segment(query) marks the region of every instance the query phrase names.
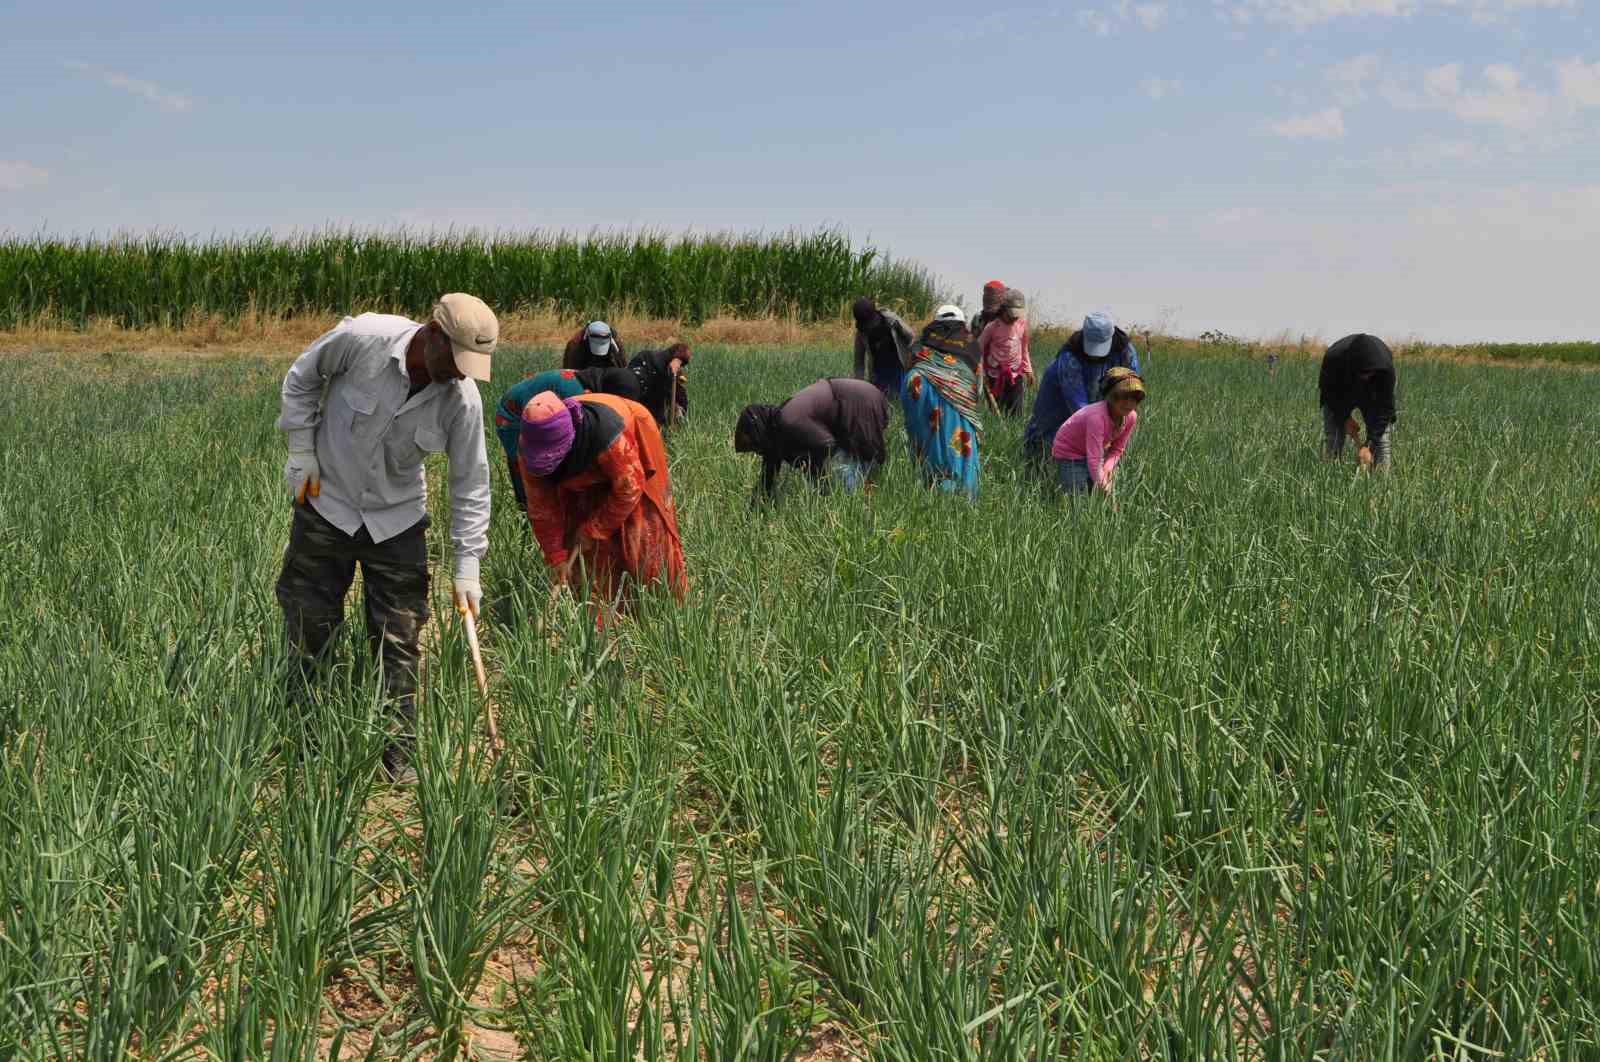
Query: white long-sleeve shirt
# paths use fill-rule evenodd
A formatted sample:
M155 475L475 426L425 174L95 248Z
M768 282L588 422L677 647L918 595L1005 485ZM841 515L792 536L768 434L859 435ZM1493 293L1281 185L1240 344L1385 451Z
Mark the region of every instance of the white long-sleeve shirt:
M414 526L426 513L426 487L423 464L428 453L445 452L448 457L452 541L455 578L478 579L480 563L487 549L490 512L490 479L486 454L481 395L472 379L431 383L409 399L410 382L405 363L406 348L421 325L404 317L371 313L346 318L312 343L292 364L282 384L279 426L286 434L290 451L315 451L321 471L320 495L307 499L321 516L350 536L364 525L376 544Z

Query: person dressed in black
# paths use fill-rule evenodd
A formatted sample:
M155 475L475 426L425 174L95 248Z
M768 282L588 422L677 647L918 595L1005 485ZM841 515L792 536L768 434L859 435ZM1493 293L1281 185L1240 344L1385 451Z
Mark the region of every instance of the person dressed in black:
M915 337L908 325L893 311L879 308L871 298L861 297L853 302L851 312L856 326L853 358L855 379L869 379L888 398L898 397L904 379L908 353Z
M1319 381L1319 394L1325 434L1324 452L1328 458L1337 458L1343 454L1346 437L1356 438L1360 429L1352 415L1359 408L1368 435L1358 451L1358 459L1363 466L1389 467L1391 452L1391 428L1396 419L1395 374L1392 351L1380 338L1369 334L1353 334L1340 339L1328 348L1322 360Z
M626 368L638 379L640 397L626 396L649 408L659 427L667 424L670 410L675 406L675 419L686 418L688 411L686 368L692 355L688 344L678 342L661 349L645 350L634 356Z
M769 497L774 493L780 468L786 463L799 467L820 487L834 485L848 491L869 490L872 477L887 458L885 433L888 417L888 401L874 384L856 379L835 377L822 379L800 390L781 405L749 405L739 414L734 441L735 452L759 454L764 462L759 492Z

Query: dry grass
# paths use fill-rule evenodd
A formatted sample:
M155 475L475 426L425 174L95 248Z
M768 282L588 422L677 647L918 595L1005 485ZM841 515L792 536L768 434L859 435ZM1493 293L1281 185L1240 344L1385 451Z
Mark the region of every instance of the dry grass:
M194 315L180 327L125 329L103 318L80 330L55 320L42 320L18 329L0 330L0 354L92 355L115 354L156 355L183 363L249 356L286 362L339 320L338 315L271 316L251 313L231 321L219 316ZM780 349L847 349L853 340L853 323L847 319L811 323L791 317L712 318L695 325L676 319L625 313L609 319L631 351L674 341ZM1160 355L1250 352L1275 353L1287 358L1320 358L1327 345L1321 336L1285 332L1253 340L1241 339L1223 345L1190 337L1172 336L1130 325L1134 341L1142 351L1154 343ZM501 316L501 341L508 347L560 348L583 323L552 311L530 311ZM1391 340L1397 355L1406 360L1444 360L1470 364L1512 364L1530 368L1597 369L1600 365L1529 357L1510 359L1487 357L1473 347L1433 344L1411 337ZM1032 329L1036 364L1041 369L1070 333L1072 328L1043 321Z
M97 354L107 352L166 353L207 357L246 354L291 357L340 320L337 315L309 315L284 318L252 314L231 321L218 316L196 316L176 328L126 329L102 318L79 330L58 321L42 320L23 328L0 331L0 354L35 353ZM625 314L609 320L631 350L682 339L688 342L791 347L838 347L850 344L854 325L848 320L818 323L783 317L748 319L721 317L690 326L679 320ZM502 344L520 347L560 347L584 322L553 313L517 313L500 317Z

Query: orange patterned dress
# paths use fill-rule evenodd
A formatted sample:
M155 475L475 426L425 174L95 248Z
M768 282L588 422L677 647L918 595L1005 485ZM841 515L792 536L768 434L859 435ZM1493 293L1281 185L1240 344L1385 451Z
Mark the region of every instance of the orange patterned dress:
M605 405L623 417L624 429L584 470L559 481L522 472L530 524L549 566L559 565L575 550L580 558L572 573L573 580L586 579L603 627L608 621L611 608L625 600L630 586L664 581L680 601L687 590L686 569L672 496L665 448L652 415L642 405L616 396L590 393L578 397L577 401Z

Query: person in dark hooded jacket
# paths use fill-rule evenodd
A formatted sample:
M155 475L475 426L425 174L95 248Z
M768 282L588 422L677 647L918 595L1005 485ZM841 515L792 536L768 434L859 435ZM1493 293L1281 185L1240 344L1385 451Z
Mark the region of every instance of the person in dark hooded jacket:
M639 381L640 397L633 399L648 408L660 427L668 422L669 409L675 404L677 418L687 417L688 407L686 368L692 355L688 344L678 342L664 348L643 351L633 357L627 368Z
M911 330L900 317L891 311L879 308L872 299L863 296L853 303L851 312L856 325L854 348L854 376L858 379L868 379L887 396L897 396L905 373L908 354L914 338Z
M1368 437L1357 453L1362 465L1387 467L1391 459L1390 432L1396 417L1394 364L1392 351L1380 338L1369 334L1353 334L1340 339L1328 348L1322 360L1319 381L1319 399L1322 407L1325 438L1324 452L1328 458L1337 458L1343 454L1346 436L1354 438L1360 431L1351 413L1360 409Z
M1108 313L1092 313L1084 319L1083 328L1071 335L1042 375L1023 437L1024 454L1031 458L1044 458L1057 431L1073 414L1102 398L1101 383L1111 368L1127 368L1137 375L1141 372L1138 353L1126 332L1116 326Z
M760 454L764 464L759 488L764 495L772 496L782 464L790 464L801 468L815 484L831 481L846 490L864 489L887 457L885 434L889 408L885 396L872 383L848 378L824 378L802 389L780 405L749 405L739 414L734 441L735 452Z

